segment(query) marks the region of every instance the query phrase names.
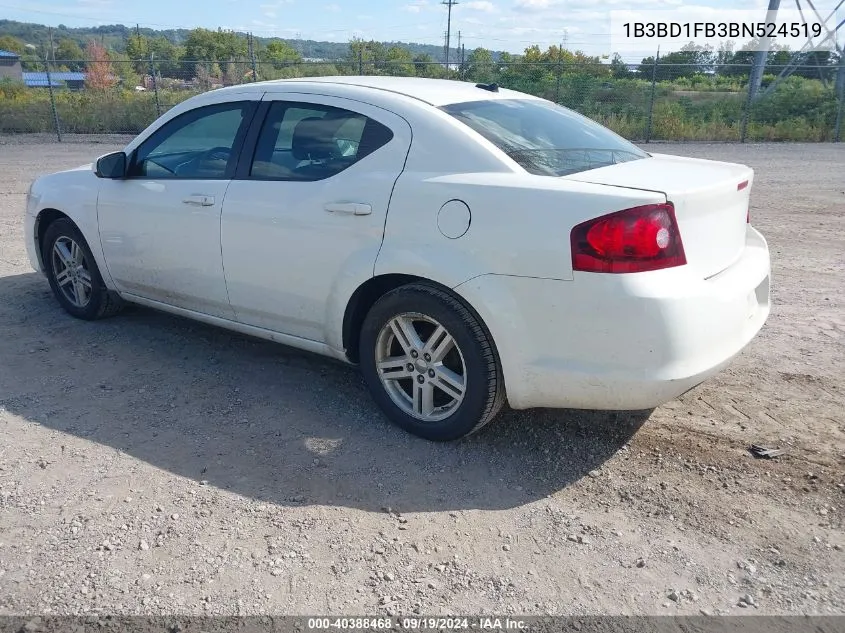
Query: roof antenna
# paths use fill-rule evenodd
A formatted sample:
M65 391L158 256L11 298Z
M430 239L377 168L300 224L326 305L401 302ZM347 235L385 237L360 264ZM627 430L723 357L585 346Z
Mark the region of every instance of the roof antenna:
M478 88L492 92L499 92L499 87L497 83L491 83L487 84L483 83L479 83L475 85Z

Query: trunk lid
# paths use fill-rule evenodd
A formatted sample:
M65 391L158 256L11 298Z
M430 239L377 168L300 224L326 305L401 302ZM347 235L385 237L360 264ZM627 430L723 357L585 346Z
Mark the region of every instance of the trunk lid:
M570 180L663 193L674 207L688 265L705 278L718 274L739 259L745 246L750 193L753 182L753 169L743 165L659 154L654 154L649 158L609 166L566 176Z

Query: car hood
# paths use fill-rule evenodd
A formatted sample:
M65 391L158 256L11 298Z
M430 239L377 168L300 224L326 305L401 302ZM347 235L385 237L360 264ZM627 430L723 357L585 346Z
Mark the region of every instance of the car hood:
M93 171L93 163L89 163L69 169L59 171L43 175L37 178L35 184L43 184L55 182L67 182L75 178L91 176L96 177Z

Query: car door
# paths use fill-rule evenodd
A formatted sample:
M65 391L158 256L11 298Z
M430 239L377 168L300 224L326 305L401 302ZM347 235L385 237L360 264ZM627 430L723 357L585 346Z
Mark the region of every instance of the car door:
M241 166L225 197L222 220L222 250L229 296L239 322L322 343L328 340L327 323L339 289L370 279L382 241L387 211L394 184L401 173L411 144L411 126L396 114L356 101L319 95L267 93L261 109L266 111L254 142L247 141ZM252 160L246 160L247 151L252 151Z
M101 242L108 271L121 292L206 314L232 319L233 315L226 291L220 247L220 217L224 195L232 177L242 143L258 102L246 99L198 107L171 119L144 141L129 155L127 177L119 180L103 180L98 199L98 218Z

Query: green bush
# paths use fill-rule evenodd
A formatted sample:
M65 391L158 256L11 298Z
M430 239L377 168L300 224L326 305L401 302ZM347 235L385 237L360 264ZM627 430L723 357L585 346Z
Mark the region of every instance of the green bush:
M157 118L157 113L154 93L117 90L75 92L59 89L54 92L56 107L62 131L66 133L115 133L138 134ZM7 98L6 92L0 87L0 133L30 133L55 131L48 90L43 89L26 89L13 98ZM159 96L162 112L196 93L187 91L162 91Z
M24 83L10 78L0 79L0 97L5 100L6 99L12 100L21 98L25 96L27 89Z
M832 127L836 118L837 102L833 89L824 86L821 82L792 76L777 86L774 91L756 101L752 109L751 118L754 122L774 126L785 121L802 120L820 127Z

